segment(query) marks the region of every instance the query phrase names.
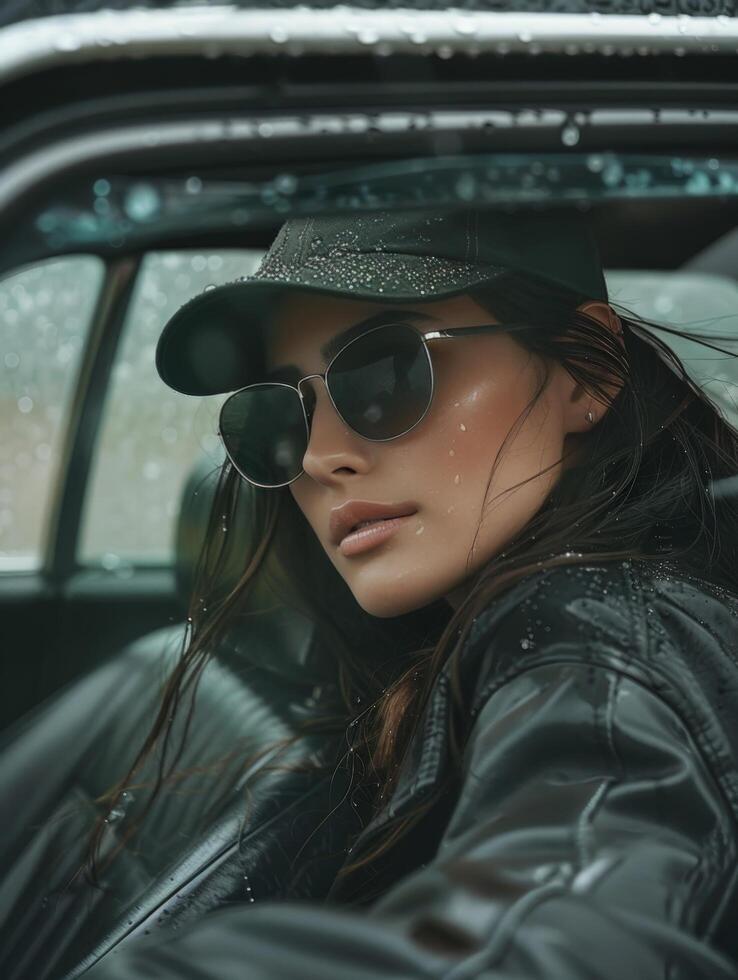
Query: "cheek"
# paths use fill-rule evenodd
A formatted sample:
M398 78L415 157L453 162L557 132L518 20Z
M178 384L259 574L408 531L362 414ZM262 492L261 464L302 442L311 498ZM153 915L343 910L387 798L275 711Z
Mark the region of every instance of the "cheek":
M414 460L418 468L423 468L436 493L449 494L449 507L455 507L455 498L469 504L473 499L481 504L491 469L502 444L526 403L519 386L516 394L512 392L508 383L502 386L493 379L485 378L475 385L466 387L463 394L446 393L437 403L437 410L431 419L432 437L424 442L428 451L428 460ZM423 449L419 446L419 455L423 456Z

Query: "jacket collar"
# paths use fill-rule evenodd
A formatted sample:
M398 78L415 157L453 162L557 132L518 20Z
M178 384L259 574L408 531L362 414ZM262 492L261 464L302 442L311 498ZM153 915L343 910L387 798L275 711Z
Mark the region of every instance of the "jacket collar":
M386 807L379 811L364 828L355 843L353 850L358 852L370 843L388 824L408 815L435 795L445 777L449 761L448 735L452 706L451 686L456 657L458 657L458 680L465 702L474 712L477 707L475 692L484 686L479 683L485 654L497 623L525 598L537 588L538 576L531 576L522 580L477 616L458 654L451 654L438 675L414 735L403 759L394 791Z

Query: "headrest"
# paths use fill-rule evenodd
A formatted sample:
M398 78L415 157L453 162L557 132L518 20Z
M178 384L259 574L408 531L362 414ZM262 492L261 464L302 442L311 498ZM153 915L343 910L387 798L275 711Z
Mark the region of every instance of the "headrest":
M235 666L232 660L266 669L292 682L310 685L323 684L332 677L329 667L316 648L314 625L304 616L270 594L270 602L263 602L264 597L255 589L249 597L254 610L268 607L268 611L244 617L229 634L218 656ZM220 462L209 456L196 461L184 486L175 538L175 570L177 591L183 610L187 610L194 585L195 571L205 536L220 470ZM247 541L254 530L250 527L250 498L253 488L244 480L233 515L230 532L237 541ZM230 549L222 574L224 585L235 585L244 570L244 563L238 559L247 549Z

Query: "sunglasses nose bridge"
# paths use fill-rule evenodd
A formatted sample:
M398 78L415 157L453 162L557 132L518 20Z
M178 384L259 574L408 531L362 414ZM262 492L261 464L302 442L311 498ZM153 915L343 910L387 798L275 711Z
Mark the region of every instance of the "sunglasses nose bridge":
M296 386L301 399L304 404L305 398L302 389L302 385L307 381L314 379L321 379L325 387L330 401L332 401L327 385L324 374L315 374L306 376L299 381ZM315 394L311 405L308 401L308 416L310 417L314 408Z
M302 395L301 385L306 381L315 378L319 378L323 381L324 385L326 384L324 374L314 374L303 377L298 383L297 387Z

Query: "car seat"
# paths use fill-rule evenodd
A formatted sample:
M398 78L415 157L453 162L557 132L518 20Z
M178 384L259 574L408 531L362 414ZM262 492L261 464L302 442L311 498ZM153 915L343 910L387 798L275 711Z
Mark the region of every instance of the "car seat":
M210 812L219 787L232 778L241 752L255 752L294 733L296 724L316 708L324 694L312 623L283 604L246 618L203 671L185 747L177 768L202 767L238 749L236 760L209 774L185 781L178 790L164 792L149 812L132 847L124 849L103 892L83 885L78 877L71 887L63 888L79 865L84 843L97 810L93 801L126 773L155 715L161 686L181 647L185 623L164 627L132 643L84 677L71 683L10 727L0 740L0 793L3 834L0 843L0 975L7 980L45 980L82 958L111 930L121 929L122 916L146 895L162 890L162 881L188 880L219 851L207 834L232 804L227 796L220 812ZM176 538L176 577L180 597L186 609L195 564L208 518L219 471L205 458L194 467L184 491ZM136 815L145 795L133 789L110 819L107 846L112 846L117 830ZM237 511L238 533L248 534L249 486L244 484ZM250 827L273 818L273 811L258 802ZM293 779L287 792L293 802L306 785ZM220 827L224 841L233 831L233 812ZM314 739L296 753L316 752ZM273 783L265 799L277 798ZM182 717L174 734L181 735Z

